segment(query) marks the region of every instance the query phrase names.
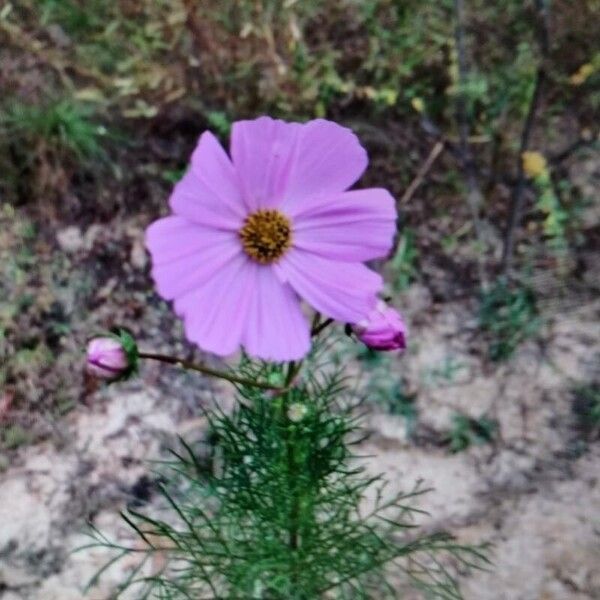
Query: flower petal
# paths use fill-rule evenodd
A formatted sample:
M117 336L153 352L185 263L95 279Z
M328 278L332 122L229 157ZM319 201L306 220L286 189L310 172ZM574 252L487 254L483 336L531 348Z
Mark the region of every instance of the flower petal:
M294 247L312 252L324 257L351 262L359 262L385 256L391 247L396 227L396 213L394 198L385 189L367 189L347 192L326 199L315 196L295 205L290 215L294 221L293 240Z
M243 254L236 233L205 227L176 216L171 216L159 220L150 225L146 232L146 245L152 256L152 275L159 293L163 298L171 300L204 284L237 255Z
M200 138L191 160L191 166L175 187L170 199L171 208L175 214L183 216L196 223L226 229L238 229L246 214L236 174L229 158L215 137L209 132L205 132Z
M186 335L190 341L194 342L204 350L223 356L231 354L240 348L244 330L247 325L247 315L254 288L254 272L245 256L239 254L218 271L202 286L175 300L174 306L176 313L184 318Z
M381 276L359 263L342 262L331 260L304 251L294 250L284 256L275 266L275 270L281 281L289 283L294 290L315 309L329 317L348 323L355 323L365 318L377 303L376 293L381 290L383 283Z
M309 326L301 311L299 299L289 285L279 281L272 268L254 264L256 270L255 287L252 293L243 344L249 354L263 359L281 362L299 359L305 355L310 348Z
M236 122L233 126L231 141L231 155L234 166L239 176L242 194L248 210L252 211L267 207L291 208L295 203L317 194L322 195L342 192L352 185L362 174L368 163L366 153L351 130L329 121L318 118L305 124L291 123L260 116L257 120Z
M296 203L301 202L314 195L325 196L345 191L358 180L368 165L367 154L352 131L333 122L322 119L318 119L309 122L302 126L301 134L297 142L295 158L288 180L285 196L280 206L283 210L293 210Z
M239 177L244 200L249 211L255 211L261 208L274 206L280 203L286 188L298 138L303 126L297 123L289 123L267 117L261 117L254 120L237 121L233 125L231 139L231 152L232 160Z

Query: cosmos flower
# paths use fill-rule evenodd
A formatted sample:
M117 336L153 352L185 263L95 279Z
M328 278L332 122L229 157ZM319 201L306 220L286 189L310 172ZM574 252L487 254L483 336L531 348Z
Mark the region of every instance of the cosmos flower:
M301 299L327 317L353 324L366 317L376 305L383 279L362 263L386 255L391 246L396 220L395 201L384 188L345 191L359 179L368 164L366 153L351 130L320 118L301 125L264 117L233 123L229 157L210 132L203 133L193 154L190 167L169 198L172 215L154 222L147 230L146 243L152 257L152 273L159 295L174 302L175 312L184 319L187 338L206 350L224 357L243 347L249 355L267 360L284 361L301 358L310 348L310 328L301 308Z
M371 312L367 319L356 324L353 329L363 343L370 348L374 350L386 351L395 350L404 350L406 347L406 327L400 314L393 308L380 301L376 308Z

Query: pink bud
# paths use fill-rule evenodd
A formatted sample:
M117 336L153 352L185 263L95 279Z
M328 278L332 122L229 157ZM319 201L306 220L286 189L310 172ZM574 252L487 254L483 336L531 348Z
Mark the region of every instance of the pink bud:
M99 337L91 340L87 347L87 371L92 375L99 378L110 380L119 378L123 375L130 369L129 358L122 344L118 339L110 337Z
M353 329L363 343L370 348L374 350L390 351L393 350L404 350L406 347L406 327L400 313L393 308L380 301L376 308L369 314L368 318L354 325Z

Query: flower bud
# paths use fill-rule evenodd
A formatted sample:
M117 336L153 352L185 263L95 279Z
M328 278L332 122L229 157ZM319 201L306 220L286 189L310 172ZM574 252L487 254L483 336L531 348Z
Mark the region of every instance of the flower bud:
M121 329L117 334L94 338L88 343L86 368L88 373L99 378L111 381L124 378L131 374L135 369L137 361L137 347L131 335Z
M532 179L536 179L547 172L547 161L543 154L537 151L524 151L521 156L522 160L523 170L526 176Z
M300 423L308 413L308 407L304 404L296 402L290 405L288 411L288 419L294 423Z
M374 350L390 351L393 350L404 350L406 347L406 327L402 318L398 311L382 302L380 302L376 308L369 314L368 318L353 326L354 331L358 337L365 345Z

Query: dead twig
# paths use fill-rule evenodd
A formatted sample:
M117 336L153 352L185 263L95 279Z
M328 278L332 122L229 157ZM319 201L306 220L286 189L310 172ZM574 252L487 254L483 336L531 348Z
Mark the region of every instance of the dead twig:
M398 207L405 205L411 200L414 194L421 184L429 171L432 167L436 160L443 150L446 143L444 139L439 139L434 145L428 156L419 169L417 173L398 202Z

